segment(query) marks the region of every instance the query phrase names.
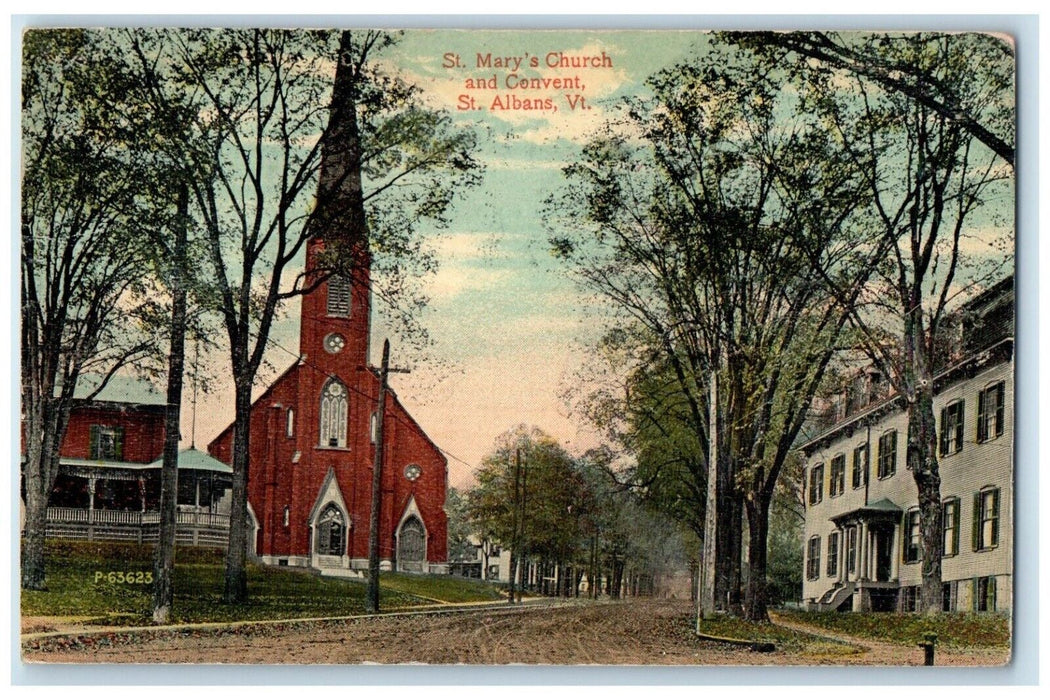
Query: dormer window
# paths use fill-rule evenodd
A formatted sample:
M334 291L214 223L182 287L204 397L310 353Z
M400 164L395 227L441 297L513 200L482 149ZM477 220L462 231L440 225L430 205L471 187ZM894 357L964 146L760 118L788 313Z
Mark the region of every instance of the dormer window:
M351 288L350 281L345 277L338 275L333 275L328 279L327 310L328 316L349 317L351 305Z

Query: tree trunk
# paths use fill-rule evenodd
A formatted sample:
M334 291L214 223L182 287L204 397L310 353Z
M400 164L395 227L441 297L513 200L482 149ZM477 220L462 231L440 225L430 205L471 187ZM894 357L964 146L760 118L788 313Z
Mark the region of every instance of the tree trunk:
M750 499L745 500L749 528L747 588L744 609L745 620L758 622L764 622L769 620L767 607L768 603L767 588L767 559L770 495L759 493L754 500Z
M733 614L739 616L743 614L743 609L741 593L742 587L742 549L743 499L738 489L734 488L731 501L731 522L727 555L729 559L729 576L727 592L727 608Z
M939 467L937 457L937 441L934 418L932 391L919 390L916 395L916 401L909 413L908 463L918 490L922 546L922 567L921 610L927 614L936 614L942 611L942 565L941 501ZM933 386L931 381L926 386Z
M235 375L235 415L233 443L231 508L229 542L226 558L225 583L223 601L228 604L240 604L246 602L248 597L247 589L246 556L248 545L247 522L247 487L250 462L249 456L252 378L246 372Z
M25 478L25 529L21 544L21 587L25 590L47 590L45 580L45 548L47 489L43 484L44 478L35 470L26 469ZM28 459L34 459L31 450ZM37 461L41 458L36 456Z
M27 390L32 390L35 386L23 375L23 404L26 415L25 427L26 459L23 474L25 497L25 523L20 555L21 573L21 587L25 590L47 590L45 577L46 561L45 549L48 500L59 470L59 449L68 425L69 409L62 406L59 401L33 396L25 398ZM54 393L53 383L47 383L43 388L45 395Z
M166 409L165 414L165 440L161 478L159 534L154 563L153 622L168 623L173 600L173 580L176 521L177 488L181 406L184 366L184 344L186 332L186 288L184 283L187 224L188 191L185 185L180 188L178 203L179 218L176 224L172 284L173 297Z
M939 467L937 456L938 444L933 406L934 381L925 350L925 334L921 311L921 289L913 291L911 306L919 312L908 314L905 321L905 338L906 356L904 384L913 396L908 409L907 463L917 487L921 529L922 556L921 610L927 614L938 614L942 608L942 570L941 501Z

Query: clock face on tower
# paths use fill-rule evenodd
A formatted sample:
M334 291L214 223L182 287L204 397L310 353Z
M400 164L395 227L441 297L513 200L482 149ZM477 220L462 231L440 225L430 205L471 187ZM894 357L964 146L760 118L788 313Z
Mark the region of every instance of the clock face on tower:
M325 350L332 354L340 353L344 348L346 344L345 338L340 333L330 333L325 337L323 342Z

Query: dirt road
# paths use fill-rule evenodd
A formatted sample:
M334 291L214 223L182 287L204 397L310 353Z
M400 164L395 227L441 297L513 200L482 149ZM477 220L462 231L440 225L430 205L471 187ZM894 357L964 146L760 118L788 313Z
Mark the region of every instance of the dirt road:
M535 607L425 615L248 627L232 630L154 630L131 634L102 634L93 640L43 639L22 647L25 661L71 663L175 663L340 664L381 663L472 664L622 664L697 665L922 664L920 650L881 644L869 652L829 657L786 652L758 653L741 648L697 639L693 633L692 606L686 601L639 601ZM982 655L940 655L938 664L1003 663Z

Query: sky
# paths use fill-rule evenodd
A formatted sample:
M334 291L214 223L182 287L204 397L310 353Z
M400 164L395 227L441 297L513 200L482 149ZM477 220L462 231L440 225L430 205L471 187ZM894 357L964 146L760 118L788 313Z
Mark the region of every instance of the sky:
M519 424L536 425L577 453L597 444L598 438L583 420L572 415L564 395L588 359L587 347L600 330L594 307L549 252L542 214L544 200L562 184L562 168L575 160L582 144L613 114L622 97L643 94L645 78L663 67L684 59L705 36L699 32L464 31L407 31L395 49L384 54L384 66L419 86L428 106L447 110L457 122L476 131L485 172L481 184L457 198L447 229L421 227L420 232L438 259L438 271L421 282L430 304L420 319L434 342L424 358L409 357L410 373L391 376L391 386L424 429L449 458L449 485L468 488L474 471L500 434ZM201 360L219 375L209 395L198 394L194 431L192 400L188 394L182 435L203 447L232 420L229 382L223 380L224 348ZM298 342L298 302L290 302L274 329L268 369L260 372L257 393L294 361ZM382 306L373 307L372 363L378 363L385 327ZM549 101L550 109L525 110L523 100ZM554 79L528 90L516 87L523 79ZM461 109L461 95L474 98L479 109ZM396 339L391 364L400 364ZM481 88L468 87L467 79L483 83ZM499 89L487 88L494 77ZM493 110L494 95L502 96Z

